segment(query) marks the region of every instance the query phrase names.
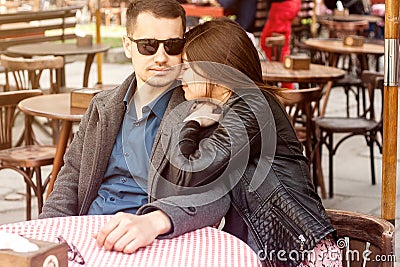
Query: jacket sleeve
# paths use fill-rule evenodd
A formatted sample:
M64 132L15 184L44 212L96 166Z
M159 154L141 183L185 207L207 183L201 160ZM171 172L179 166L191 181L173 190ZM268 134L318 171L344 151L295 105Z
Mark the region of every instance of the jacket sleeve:
M79 215L78 193L79 175L81 167L81 157L83 149L83 134L88 124L89 118L89 114L91 114L93 109L93 104L91 103L80 124L78 130L75 134L73 140L69 146L64 158L64 164L57 177L53 190L44 204L42 211L38 218L44 218L68 216L74 216Z
M168 173L163 173L163 176L170 177L171 181L180 186L191 187L202 186L218 179L224 179L228 178L233 169L244 168L250 153L250 145L258 135L260 131L259 123L248 103L237 97L229 106L224 108L224 113L217 126L207 137L203 137L205 129L201 127L196 121L190 121L176 126L171 132L169 136L171 140L168 159L170 163L167 169ZM173 134L179 131L179 135Z
M173 196L161 199L150 203L143 206L139 209L138 214L145 214L157 210L163 211L170 218L172 227L169 233L159 236L158 239L163 239L172 238L197 229L218 224L226 214L230 206L230 198L229 194L222 195L220 190L216 189L201 194L182 196ZM220 194L221 197L212 202L208 203L207 199L213 199L216 194ZM197 202L203 200L204 205L198 206Z

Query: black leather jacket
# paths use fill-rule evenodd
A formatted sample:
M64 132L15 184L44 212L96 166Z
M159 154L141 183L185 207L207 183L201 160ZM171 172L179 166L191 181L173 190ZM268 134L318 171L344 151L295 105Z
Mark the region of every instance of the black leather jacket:
M266 92L250 96L243 98L234 93L227 102L219 125L207 128L200 128L198 123L192 121L184 124L179 135L175 133L177 140L171 142L180 148L178 149L169 148L172 164L166 164L161 175L173 183L185 186L199 186L207 184L222 176L221 183L228 188L231 200L231 206L225 217L224 230L238 237L251 246L267 266L296 266L303 260L302 253L312 249L323 238L334 231L327 217L320 199L311 182L307 159L303 155L303 149L284 110L275 97ZM260 156L263 142L267 143L276 143L274 157L269 161L267 157ZM268 103L273 116L272 121L267 120L268 114L265 102ZM227 108L234 112L238 116L226 116ZM253 185L254 179L262 181L258 187ZM274 139L270 137L272 127L276 130ZM247 137L243 133L238 124L244 126ZM247 149L236 149L247 143ZM260 171L266 166L270 166L270 170ZM237 169L231 167L228 162L233 162ZM256 123L261 118L267 118L261 123ZM246 153L246 157L234 155ZM239 168L244 163L244 171ZM241 140L233 145L235 139ZM267 100L262 101L263 95ZM229 168L229 175L225 174ZM186 164L186 169L181 168Z

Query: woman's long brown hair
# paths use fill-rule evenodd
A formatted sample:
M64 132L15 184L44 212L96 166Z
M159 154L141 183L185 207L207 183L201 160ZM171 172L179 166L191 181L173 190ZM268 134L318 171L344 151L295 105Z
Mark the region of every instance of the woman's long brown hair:
M274 94L279 92L276 87L268 85L263 81L261 66L258 52L253 43L244 30L235 22L227 18L222 18L209 21L194 27L185 34L186 42L184 50L188 62L197 61L213 62L223 64L238 70L251 79L260 89L269 91Z

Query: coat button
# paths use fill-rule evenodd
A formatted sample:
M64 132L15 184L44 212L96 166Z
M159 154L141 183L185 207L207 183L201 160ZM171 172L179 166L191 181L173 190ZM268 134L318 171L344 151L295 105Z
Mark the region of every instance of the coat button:
M115 198L114 197L110 197L110 201L115 201Z
M188 207L188 210L191 212L195 212L196 210L196 208L194 207Z
M121 178L122 183L126 183L127 179L124 177Z

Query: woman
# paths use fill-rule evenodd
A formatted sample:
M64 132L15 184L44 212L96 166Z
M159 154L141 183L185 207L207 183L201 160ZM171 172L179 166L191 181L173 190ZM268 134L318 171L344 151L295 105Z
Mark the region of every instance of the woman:
M187 32L183 58L185 63L181 79L186 100L196 100L191 102L183 122L179 124L181 110L174 115L169 115L167 127L163 129L166 158L159 171L166 182L157 186L160 198L179 194L192 197L191 203L195 206L214 199L195 199L202 190L221 190L220 194L229 193L231 200L231 205L225 217L224 230L240 238L250 246L268 266L322 266L326 264L333 266L341 266L338 248L330 237L335 231L329 222L321 202L312 185L306 159L303 155L302 148L284 110L275 97L278 92L264 84L258 54L245 32L238 24L228 19L211 20ZM166 189L169 182L176 183L176 187ZM307 252L311 256L307 260Z

